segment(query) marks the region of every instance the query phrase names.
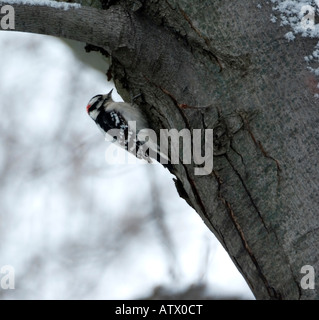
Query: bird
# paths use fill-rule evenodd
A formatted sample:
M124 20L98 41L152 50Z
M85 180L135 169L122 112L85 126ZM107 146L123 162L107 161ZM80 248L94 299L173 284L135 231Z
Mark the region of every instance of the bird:
M160 152L156 137L155 136L156 142L154 140L154 136L155 132L149 128L148 122L136 105L124 102L115 102L112 97L113 88L108 94L99 94L92 97L88 103L86 108L89 115L95 122L97 126L102 132L104 136L108 135L112 137L114 143L128 151L139 159L143 159L152 164L152 158L167 166L169 162L168 156Z

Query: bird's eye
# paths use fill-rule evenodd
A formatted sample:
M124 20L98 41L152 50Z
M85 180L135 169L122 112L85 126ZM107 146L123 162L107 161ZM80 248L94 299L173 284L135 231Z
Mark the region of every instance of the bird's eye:
M92 112L92 110L97 108L97 105L102 98L102 95L97 95L92 98L91 99L88 104L86 108L88 113L90 108Z

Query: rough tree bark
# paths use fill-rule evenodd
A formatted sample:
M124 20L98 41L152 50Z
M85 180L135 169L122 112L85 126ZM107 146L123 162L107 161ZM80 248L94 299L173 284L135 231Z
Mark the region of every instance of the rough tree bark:
M313 95L319 91L314 75L306 69L303 57L311 52L316 40L298 38L292 43L284 39L285 29L269 21L271 6L264 3L262 10L257 7L260 0L242 1L158 0L115 0L96 2L101 8L84 7L66 10L45 6L14 5L16 30L53 35L86 42L105 49L112 57L111 71L118 90L124 99L129 100L130 94L143 93L136 102L148 117L153 128L199 129L214 128L214 171L208 176L194 176L194 165L175 164L176 185L180 194L198 213L223 245L251 288L257 299L319 299L318 290L303 290L300 285L302 265L311 265L318 271L319 220L318 215L319 193L318 147L319 135L319 119L318 102ZM3 0L0 6L9 3Z

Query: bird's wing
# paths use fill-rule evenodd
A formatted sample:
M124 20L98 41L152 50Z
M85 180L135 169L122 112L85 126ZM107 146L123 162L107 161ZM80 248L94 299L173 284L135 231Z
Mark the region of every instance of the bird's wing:
M143 150L141 142L137 140L136 132L136 128L131 128L126 121L121 115L120 113L114 110L106 111L100 114L96 120L96 121L103 130L113 137L114 141L123 148L138 157L150 161L149 157Z
M114 138L116 139L117 143L123 146L124 147L126 146L129 138L130 131L127 123L123 117L122 118L121 114L113 110L109 111L101 112L97 118L96 121L103 130Z

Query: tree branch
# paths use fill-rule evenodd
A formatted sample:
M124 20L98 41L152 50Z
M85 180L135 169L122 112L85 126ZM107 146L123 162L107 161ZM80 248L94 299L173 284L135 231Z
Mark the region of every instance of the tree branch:
M156 70L157 78L161 80L161 86L169 89L182 104L197 104L196 98L201 89L197 75L201 75L200 70L207 72L197 62L186 46L177 40L173 35L163 28L152 23L146 19L127 11L122 6L113 6L106 10L100 10L89 7L70 8L66 10L62 7L57 7L38 5L21 4L17 2L14 6L15 12L15 31L29 32L67 38L89 43L103 48L126 69L132 69L141 75L149 74L149 70ZM10 1L1 1L0 6L10 4ZM176 87L175 81L178 77L180 85Z
M9 5L13 5L15 12L15 31L29 32L48 35L86 42L109 49L115 48L119 41L119 37L125 33L124 29L129 26L130 22L129 18L121 7L114 7L105 11L89 7L76 7L71 6L66 10L60 3L56 2L57 6L41 5L35 5L25 4L17 2L13 4L9 1L0 1L0 6Z

